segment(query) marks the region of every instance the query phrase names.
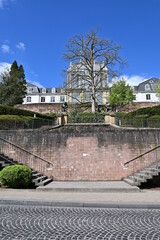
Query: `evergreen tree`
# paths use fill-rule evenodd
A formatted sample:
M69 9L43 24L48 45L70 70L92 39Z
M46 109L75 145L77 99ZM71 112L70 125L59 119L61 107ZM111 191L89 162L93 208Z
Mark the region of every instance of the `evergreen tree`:
M2 81L0 84L0 104L4 104L12 106L16 104L21 104L26 93L26 83L24 71L23 67L21 64L18 68L18 65L16 61L14 61L9 72L5 72L2 76Z

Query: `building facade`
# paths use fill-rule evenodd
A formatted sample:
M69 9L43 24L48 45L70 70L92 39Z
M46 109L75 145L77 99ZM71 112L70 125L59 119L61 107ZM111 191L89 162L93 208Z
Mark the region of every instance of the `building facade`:
M91 101L91 81L89 73L89 71L82 61L72 64L71 62L70 65L67 71L67 79L65 88L67 97L67 102L76 103L92 102ZM95 75L94 79L96 88L96 102L100 105L106 104L108 97L109 93L108 82L108 72L107 67L103 65L105 64L102 62L94 62L94 69L93 74Z
M137 86L134 87L134 92L135 98L134 102L159 102L159 98L156 95L156 91L155 89L156 85L160 79L156 78L153 78L149 79L141 83Z
M24 99L23 100L23 104L27 104L42 103L62 103L66 102L66 96L64 90L65 89L59 88L39 88L36 86L30 83L27 83L27 93Z

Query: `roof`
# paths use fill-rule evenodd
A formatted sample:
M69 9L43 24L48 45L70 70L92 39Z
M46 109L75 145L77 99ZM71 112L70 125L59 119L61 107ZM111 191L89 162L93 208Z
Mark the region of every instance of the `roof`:
M147 80L143 82L142 82L137 86L134 87L134 90L140 92L155 92L155 85L159 80L160 82L160 79L158 78L151 78Z
M37 87L37 86L32 84L28 82L27 83L27 87Z

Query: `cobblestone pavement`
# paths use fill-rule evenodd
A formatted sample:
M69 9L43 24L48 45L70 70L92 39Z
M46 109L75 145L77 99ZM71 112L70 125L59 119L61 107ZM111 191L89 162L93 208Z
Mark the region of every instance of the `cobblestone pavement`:
M112 240L129 239L157 240L160 239L160 210L130 209L107 209L85 208L69 208L41 207L4 205L0 205L0 239L3 240L41 240L45 239L68 240L79 240L83 239L88 240L88 239L95 240L108 239Z

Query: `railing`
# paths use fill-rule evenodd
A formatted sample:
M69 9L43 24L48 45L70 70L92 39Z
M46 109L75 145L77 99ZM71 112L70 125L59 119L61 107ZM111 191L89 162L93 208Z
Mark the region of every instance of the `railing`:
M116 116L115 120L115 124L119 126L127 127L144 128L160 128L160 119L156 118L158 119L145 118L147 119L143 118L117 118Z
M14 144L0 137L0 153L3 154L4 154L4 159L5 159L10 162L11 161L10 159L14 159L12 160L21 164L24 164L30 167L30 168L39 172L43 175L45 175L49 177L52 177L52 174L53 164L46 160L26 150L21 147ZM7 159L8 156L9 159Z
M145 152L130 160L124 163L124 167L125 166L129 165L131 168L131 173L133 177L133 181L134 179L135 173L141 170L146 167L148 167L152 164L155 164L153 165L158 166L159 160L160 160L159 151L156 150L160 148L160 145L159 145Z
M23 120L0 120L0 129L3 130L7 130L14 129L12 130L23 129L35 129L43 127L52 127L57 125L58 124L58 120L56 119L52 120L40 119L36 119L34 120L25 121Z

